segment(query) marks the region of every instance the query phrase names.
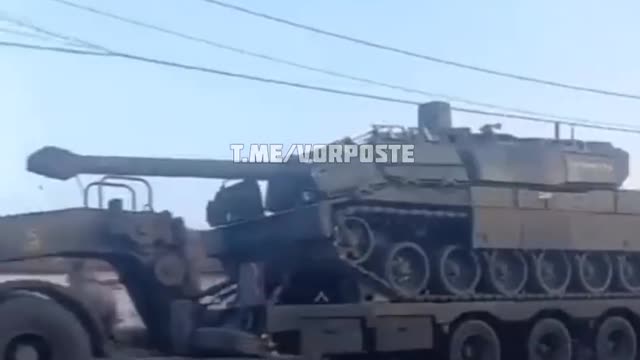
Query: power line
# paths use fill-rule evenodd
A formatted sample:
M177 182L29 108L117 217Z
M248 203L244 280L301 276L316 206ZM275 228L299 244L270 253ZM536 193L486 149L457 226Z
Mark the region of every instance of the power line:
M240 73L236 73L227 71L157 59L130 54L110 51L108 53L85 50L79 50L60 47L45 46L11 42L4 42L0 41L0 46L20 48L43 51L106 57L114 57L121 58L170 67L219 75L223 76L248 80L321 92L388 102L413 105L419 105L423 102L404 99L387 97L365 93L349 91L275 79ZM486 116L523 120L544 123L559 123L571 126L620 132L640 134L640 130L611 126L586 124L574 122L560 121L544 118L514 114L485 111L460 107L451 107L454 111Z
M45 34L41 34L9 28L0 28L0 33L2 33L14 36L28 38L48 42L52 40L52 39L57 40L62 40L58 38L53 38L52 36ZM61 41L61 45L76 46L79 44L68 41ZM17 21L14 25L18 25ZM30 30L34 30L33 28Z
M552 114L540 112L514 107L510 107L466 99L461 97L435 93L408 87L351 75L324 68L316 67L295 62L265 54L217 42L208 39L187 34L156 25L147 23L107 11L65 0L49 0L49 1L101 16L146 29L157 31L169 35L221 49L293 67L362 83L403 91L409 93L423 95L436 98L440 98L451 102L455 102L505 111L545 117L551 117L555 119L602 125L599 122L583 118ZM612 125L634 127L630 124L618 123L608 123L604 125Z
M343 78L404 91L417 93L430 96L444 98L448 96L405 87L398 85L394 85L365 78L357 77L323 68L315 67L264 54L245 49L224 44L162 27L118 15L114 13L75 3L64 0L48 0L50 1L76 8L133 25L157 31L184 39L201 43L218 48L228 50L233 52L260 58L270 61L303 69ZM486 106L491 107L491 105L476 102L472 102L473 105ZM454 100L462 102L462 100Z
M26 28L51 38L61 40L65 44L77 47L101 51L101 52L105 53L109 51L107 49L98 45L87 42L77 38L50 31L36 25L25 19L18 19L8 15L5 11L0 11L0 21L4 21L20 27Z
M0 41L0 46L8 47L21 48L33 50L45 51L72 54L80 55L97 56L114 56L107 53L90 51L86 50L76 49L65 47L49 46L33 44L21 43L14 42Z
M42 40L50 40L43 36L23 31L12 29L4 28L0 28L0 33L3 33L15 36L31 38L31 39Z
M382 96L364 93L324 87L257 76L180 63L153 58L145 57L127 53L117 52L91 42L44 29L26 20L18 20L0 12L7 21L47 35L51 37L68 41L88 49L96 49L100 51L88 51L71 49L59 47L47 47L20 43L0 42L0 46L4 45L46 51L52 51L75 54L117 57L132 60L188 70L204 72L230 77L304 89L355 97L405 104L419 105L423 102ZM452 106L452 110L480 115L516 119L546 123L562 124L573 126L623 132L640 133L640 130L627 127L616 127L604 122L598 122L598 124L587 124L578 122L560 121L552 119L514 114L493 112Z
M588 124L565 121L559 121L552 119L530 116L516 114L504 113L459 107L452 106L451 110L459 112L491 117L496 117L510 119L516 119L535 122L551 124L562 124L574 127L579 127L610 131L631 133L640 134L640 130L628 128L604 125ZM605 124L604 122L600 122L600 124Z
M243 7L218 0L200 0L208 3L268 20L308 31L378 49L408 56L432 62L487 74L527 82L534 83L577 91L592 93L602 95L636 100L640 100L640 95L571 84L545 79L502 71L468 64L424 54L346 35L307 25L253 10Z
M96 56L106 56L122 58L148 63L187 70L209 73L223 76L255 81L298 88L342 95L403 104L419 105L421 102L398 98L388 97L371 94L341 90L282 80L262 77L254 75L232 72L205 67L146 57L125 53L108 51L108 53L87 51L88 50L78 50L67 48L46 46L0 41L0 46L14 47L45 51Z

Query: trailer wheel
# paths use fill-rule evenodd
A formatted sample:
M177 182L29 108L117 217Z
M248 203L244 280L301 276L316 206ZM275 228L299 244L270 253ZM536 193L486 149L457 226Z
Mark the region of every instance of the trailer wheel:
M637 349L637 345L636 334L631 324L625 319L621 317L608 317L598 328L595 341L596 355L597 360L632 360L636 359Z
M480 320L468 320L457 326L450 338L449 351L448 359L453 360L499 360L501 355L501 346L497 335L490 325Z
M529 334L527 342L527 360L571 360L573 351L572 346L572 340L569 331L563 323L555 319L548 318L540 320L534 325Z
M10 298L0 304L0 359L5 360L81 360L93 358L88 334L75 316L53 300L29 295L22 295Z

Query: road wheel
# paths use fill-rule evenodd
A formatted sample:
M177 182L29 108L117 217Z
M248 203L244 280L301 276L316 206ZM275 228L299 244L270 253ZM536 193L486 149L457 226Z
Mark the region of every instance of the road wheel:
M471 249L455 245L451 245L443 248L439 255L439 262L437 266L437 270L438 279L443 291L447 294L458 296L468 296L474 294L477 286L481 278L482 272L478 255Z
M608 254L596 252L587 252L576 256L576 278L580 289L592 294L601 293L607 290L613 278L613 263Z
M595 341L596 355L597 360L632 360L636 359L637 349L637 345L636 334L631 324L625 319L621 317L608 317L598 328Z
M0 304L0 360L84 360L92 358L89 336L75 316L53 300L33 296L26 295L10 298Z
M482 321L476 320L470 320L460 323L451 335L448 360L499 360L501 356L501 348L499 340L495 332L490 325Z
M572 343L570 333L563 323L557 320L548 318L540 320L534 325L529 334L527 342L527 360L572 360Z
M524 288L528 279L528 265L525 257L520 251L499 250L495 250L486 254L486 271L485 275L487 284L490 290L494 293L506 296L517 296Z
M384 277L390 285L397 293L406 298L413 299L418 298L425 290L428 284L430 275L430 265L428 257L424 251L418 244L411 242L400 242L391 246L387 251L384 267Z
M634 293L640 293L640 255L636 253L632 253L618 256L616 276L617 275L619 285L623 291Z
M570 282L572 275L572 268L567 254L561 251L544 251L533 256L532 279L535 289L545 294L555 296L560 296L565 294L566 289Z

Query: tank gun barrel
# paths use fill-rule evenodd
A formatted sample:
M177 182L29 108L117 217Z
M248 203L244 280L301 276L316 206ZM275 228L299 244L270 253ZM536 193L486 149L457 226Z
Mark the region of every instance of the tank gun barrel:
M246 179L267 180L276 176L303 176L309 173L308 164L298 163L238 163L231 160L164 158L109 156L80 155L61 148L48 146L41 149L30 155L27 162L28 171L47 177L64 180L83 174L108 175L119 175L165 177L203 178L220 179Z

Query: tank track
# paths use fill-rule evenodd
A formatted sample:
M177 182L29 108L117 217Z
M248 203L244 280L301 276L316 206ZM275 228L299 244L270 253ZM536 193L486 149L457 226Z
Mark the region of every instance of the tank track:
M391 301L430 302L440 302L501 301L515 301L573 299L611 299L640 298L640 292L616 291L607 290L599 293L593 293L578 291L567 291L560 294L538 293L526 291L512 295L505 295L494 293L478 291L466 295L444 294L433 291L433 273L429 275L428 284L424 292L417 296L407 296L400 293L379 272L367 266L366 262L353 261L346 256L340 244L340 236L335 235L333 245L340 258L349 271L361 284L365 284L375 292L382 294ZM365 218L372 215L383 215L387 217L418 217L429 220L444 221L452 219L469 219L469 214L462 211L418 209L410 209L388 206L350 205L337 210L336 217L339 221L351 216L357 216ZM469 249L477 253L482 261L486 261L486 257L480 256L487 250L479 249ZM486 267L483 263L480 268L482 272L481 276L486 276L484 272ZM432 251L424 249L427 255L432 256ZM566 254L570 255L571 251L567 249ZM429 263L434 259L429 258Z

